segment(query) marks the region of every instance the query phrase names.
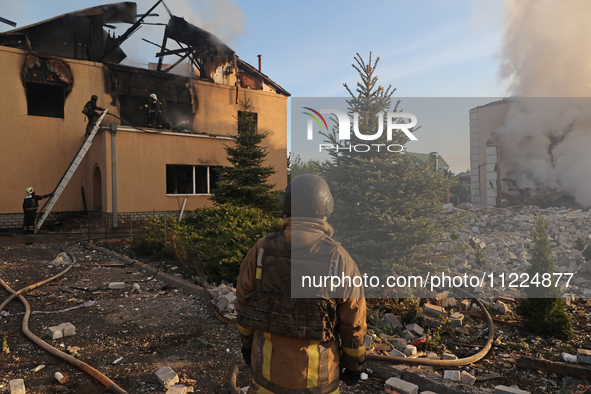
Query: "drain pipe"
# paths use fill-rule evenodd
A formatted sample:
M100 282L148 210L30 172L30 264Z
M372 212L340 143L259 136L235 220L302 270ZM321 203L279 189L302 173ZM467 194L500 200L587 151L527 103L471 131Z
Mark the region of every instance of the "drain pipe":
M118 223L117 216L118 212L117 205L117 175L116 152L116 141L117 123L111 123L111 147L112 181L112 212L113 228L118 229Z

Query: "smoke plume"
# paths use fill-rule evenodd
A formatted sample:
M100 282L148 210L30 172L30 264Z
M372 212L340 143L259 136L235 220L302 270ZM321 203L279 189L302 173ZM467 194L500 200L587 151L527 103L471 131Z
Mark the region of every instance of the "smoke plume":
M524 1L518 0L507 0L506 18L507 22L503 40L502 57L499 73L500 77L508 82L510 95L519 97L512 104L503 127L497 131L500 142L503 174L508 177L516 180L521 188L528 187L534 189L545 186L564 191L572 195L581 206L591 207L591 157L586 150L591 144L591 100L584 98L591 96L591 40L591 25L587 22L591 14L591 2L583 0L572 0L561 2L550 0Z

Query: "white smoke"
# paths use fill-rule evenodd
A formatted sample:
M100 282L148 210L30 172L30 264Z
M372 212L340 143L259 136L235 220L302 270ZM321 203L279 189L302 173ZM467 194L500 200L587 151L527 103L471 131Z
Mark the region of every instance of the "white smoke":
M498 132L501 147L502 167L505 176L517 180L520 187L533 189L546 186L567 192L575 197L577 203L586 207L591 206L591 157L586 150L591 144L591 100L583 98L591 96L591 43L588 38L591 34L591 25L587 22L591 15L591 2L583 0L572 0L561 2L550 0L525 1L519 0L507 0L507 24L504 34L501 64L499 70L499 76L509 82L509 94L520 97L514 101L505 120L505 125Z

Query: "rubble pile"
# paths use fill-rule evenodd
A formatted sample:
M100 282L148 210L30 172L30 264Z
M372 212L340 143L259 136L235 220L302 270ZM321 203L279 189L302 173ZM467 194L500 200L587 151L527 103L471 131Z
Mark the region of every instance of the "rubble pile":
M213 298L212 303L217 309L222 316L229 321L235 321L236 317L235 305L236 297L236 291L231 283L229 284L223 283L216 287L209 288L208 291Z
M538 209L532 206L517 208L489 208L475 209L469 202L456 207L446 207L449 213L466 213L466 223L458 229L446 234L446 242L439 243L437 247L446 251L457 245L466 247L465 254L456 255L448 268L449 275L462 275L467 274L485 278L484 285L479 288L471 289L484 299L502 295L509 297L522 297L521 287L522 275L529 268L530 251L533 246L532 235L537 213L541 214L548 223L546 233L552 245L552 256L555 262L555 273L573 274L567 287L567 274L559 281L558 286L564 295L588 298L591 294L591 263L584 260L582 252L575 248L575 242L580 236L588 245L591 239L591 211L558 208ZM485 255L485 265L478 264L475 254L476 248L480 248ZM491 287L490 274L493 274L493 286ZM504 283L500 279L501 274L505 274Z

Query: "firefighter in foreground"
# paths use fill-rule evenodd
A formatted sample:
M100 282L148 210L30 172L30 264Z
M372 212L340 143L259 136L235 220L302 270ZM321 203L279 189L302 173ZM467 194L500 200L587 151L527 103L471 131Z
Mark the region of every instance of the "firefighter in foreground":
M292 263L308 272L351 276L359 275L358 267L343 247L331 238L334 231L327 221L335 206L328 186L324 179L315 175L302 175L293 179L286 189L283 205L284 220L282 232L270 234L261 239L250 249L241 265L237 288L237 321L243 348L242 353L245 361L252 368L252 381L248 393L303 394L338 394L340 379L351 385L359 381L363 363L365 359L366 306L362 288L343 287L336 298L328 288L298 289L298 291L315 291L314 298L292 298L292 272ZM294 291L300 278L293 282Z
M33 187L28 187L26 190L27 195L23 202L24 217L24 221L23 230L25 234L34 234L35 228L35 223L37 212L39 205L38 201L52 196L53 193L48 194L39 196L35 194Z

